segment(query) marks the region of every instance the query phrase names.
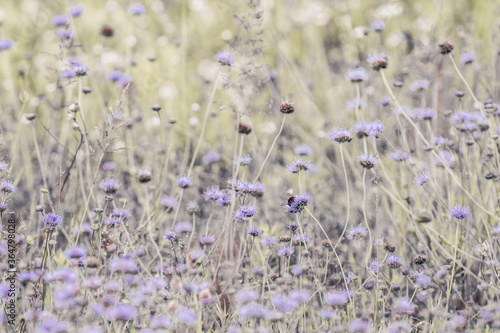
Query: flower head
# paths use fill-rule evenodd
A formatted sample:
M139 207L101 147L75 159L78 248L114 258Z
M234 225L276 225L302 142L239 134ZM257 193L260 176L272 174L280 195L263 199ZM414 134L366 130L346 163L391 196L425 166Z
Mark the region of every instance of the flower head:
M384 68L387 68L388 64L388 58L384 55L386 54L376 54L374 55L369 57L368 60L369 64L370 63L371 68L377 71Z
M238 210L235 214L235 220L240 221L241 221L245 218L251 217L255 215L257 213L257 209L252 205L251 204L247 205L241 206L240 207Z
M130 7L128 11L129 11L130 14L135 15L141 15L146 13L146 11L145 7L139 4L135 4Z
M0 51L6 50L12 48L13 44L14 43L10 40L6 39L0 39Z
M467 54L462 54L460 57L461 62L465 65L472 64L475 59L476 56L475 53L465 53Z
M216 55L216 59L220 64L230 66L234 64L234 60L228 53L224 52L220 52Z
M0 184L0 191L1 191L5 193L11 193L15 191L16 190L16 186L12 183L7 181L2 181Z
M404 262L402 258L394 254L390 256L386 260L389 267L394 269L398 268L402 266Z
M62 224L62 219L59 215L51 213L47 213L43 218L42 221L46 226L41 230L44 231L51 231Z
M309 156L313 154L313 152L312 148L307 145L303 144L295 147L294 150L295 155L304 156Z
M371 154L369 154L369 155L365 153L359 156L359 161L361 165L362 166L367 169L369 169L373 168L376 164L377 163L377 159Z
M101 189L107 194L112 194L116 193L116 192L120 186L119 183L111 179L107 179L109 180L104 180L101 184Z
M339 144L347 142L350 142L352 139L352 132L349 130L338 128L334 128L326 135L329 139L333 140L334 143Z
M293 201L288 203L285 207L285 209L291 213L295 213L302 212L307 205L310 201L310 196L306 193L307 194L302 194L295 196Z
M164 195L161 200L160 202L167 210L172 211L177 209L178 204L176 200L166 195Z
M288 166L288 170L293 173L298 173L302 171L310 171L313 167L312 163L310 161L299 158Z
M79 17L84 11L84 7L80 6L75 7L71 8L69 12L72 17Z
M368 78L368 76L366 72L362 68L359 68L355 69L349 70L346 76L346 78L352 82L359 82L366 81Z
M425 80L415 80L417 81L413 81L410 86L410 90L413 92L419 92L428 89L429 85L429 81Z
M191 178L187 177L179 177L177 180L177 185L181 188L185 189L189 188L192 184L192 182Z
M352 227L352 225L347 235L347 238L351 240L358 240L367 235L367 229L364 227L360 225L356 226L358 227Z
M259 236L263 232L260 228L256 227L251 227L247 229L247 232L250 236L255 237Z
M467 218L471 213L469 208L458 205L454 206L456 207L451 208L450 212L449 210L449 215L454 218L461 220Z
M370 24L370 26L371 30L376 31L374 32L381 33L385 28L385 26L383 22L381 21L375 21Z
M414 182L415 186L421 186L429 181L430 174L429 171L424 171L421 175L416 177Z
M282 102L280 104L280 112L284 113L285 114L290 114L294 112L295 111L294 104L294 103L289 101L287 97L284 101L283 99Z

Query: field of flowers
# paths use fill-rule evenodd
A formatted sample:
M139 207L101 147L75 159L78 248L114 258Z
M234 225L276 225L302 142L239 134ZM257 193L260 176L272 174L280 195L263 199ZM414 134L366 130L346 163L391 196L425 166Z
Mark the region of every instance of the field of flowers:
M493 1L317 0L4 0L0 2L0 288L0 332L114 332L494 332L500 330L500 137L500 54L499 3Z

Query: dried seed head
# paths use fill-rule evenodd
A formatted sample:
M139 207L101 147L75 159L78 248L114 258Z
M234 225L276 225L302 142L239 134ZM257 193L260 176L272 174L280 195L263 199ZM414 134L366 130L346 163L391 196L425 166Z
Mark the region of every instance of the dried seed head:
M454 46L450 43L447 41L446 41L439 44L439 53L443 55L449 54L454 48Z
M242 134L246 134L247 135L251 133L252 129L251 125L242 123L240 122L238 126L238 133Z
M395 251L396 247L392 244L388 242L385 242L384 245L384 249L389 252L392 253Z
M413 258L413 262L417 265L423 265L426 261L426 256L425 254L423 255L419 255Z
M286 243L291 241L291 237L287 235L283 235L279 237L279 242L281 242Z
M103 25L100 29L100 34L105 37L112 37L114 34L114 30L111 26L107 25Z
M280 112L284 113L285 114L290 114L294 112L294 103L289 101L287 97L284 101L283 99L280 105Z
M139 170L138 177L138 181L141 183L145 183L149 182L152 178L152 175L150 171L148 170Z

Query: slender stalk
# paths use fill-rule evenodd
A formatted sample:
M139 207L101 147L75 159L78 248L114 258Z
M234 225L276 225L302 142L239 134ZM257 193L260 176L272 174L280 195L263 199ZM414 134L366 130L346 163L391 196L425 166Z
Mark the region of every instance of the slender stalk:
M277 141L277 140L281 133L283 129L287 115L285 114L284 113L282 124L281 122L281 126L275 138L274 139L272 144L264 161L260 169L255 178L254 182L256 182L258 180L261 173L262 172L265 165Z

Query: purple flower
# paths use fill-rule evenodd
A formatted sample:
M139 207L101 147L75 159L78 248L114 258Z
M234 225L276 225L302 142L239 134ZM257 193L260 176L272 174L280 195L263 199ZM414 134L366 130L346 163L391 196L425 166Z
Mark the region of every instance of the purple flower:
M373 272L375 273L379 271L378 270L382 267L380 263L376 260L373 260L369 265L369 269Z
M35 282L37 279L38 281L39 276L33 272L31 272L25 271L27 272L20 273L18 279L22 282Z
M46 226L40 230L44 231L51 231L62 224L62 219L59 215L51 213L48 213L43 217L42 221Z
M307 291L303 290L292 290L290 293L290 298L300 303L303 303L309 300L309 294Z
M127 218L131 216L131 214L129 210L123 209L117 209L119 210L114 210L111 215L112 218Z
M362 166L367 169L371 169L372 168L376 165L377 161L377 159L371 154L369 154L369 155L365 153L361 155L358 158L361 165Z
M127 85L133 81L131 76L123 74L120 78L119 78L117 82L119 86L121 86L123 88L127 86Z
M362 68L358 68L358 69L349 70L346 76L346 78L352 82L360 82L368 80L368 76L366 72Z
M397 321L399 322L394 322L390 325L388 333L402 333L409 332L411 331L411 327L409 323L401 321Z
M363 100L359 99L354 99L348 106L349 110L354 111L356 109L361 109L365 107L365 104Z
M393 254L386 259L386 261L389 267L394 269L398 268L402 266L404 262L402 258L398 256Z
M247 192L254 197L258 198L262 197L265 191L265 186L261 184L255 183L249 183L247 187Z
M399 150L391 154L391 157L394 161L399 162L405 161L409 159L409 154L401 150Z
M386 96L381 99L380 104L384 107L388 106L391 102L391 98L388 96Z
M217 162L220 160L220 156L217 152L211 151L205 154L202 159L202 163L205 165L209 165L213 163Z
M112 321L122 320L126 321L133 320L137 315L137 313L135 309L130 305L120 304L115 307L110 309L108 312L108 318Z
M432 286L432 278L426 275L419 275L416 279L416 284L421 288L426 289L431 286Z
M228 53L224 52L220 52L216 55L216 59L220 64L230 66L234 64L234 60Z
M320 316L324 319L328 320L329 319L334 319L335 317L335 311L331 309L322 309L320 312Z
M151 328L156 329L168 329L172 326L172 322L167 317L163 316L158 316L160 317L156 317L151 320Z
M440 137L436 137L438 138L434 138L433 141L436 146L442 146L448 142L448 138Z
M252 159L250 155L247 154L237 159L236 164L240 164L241 166L245 166L249 164L250 163Z
M65 79L70 79L75 77L76 75L75 71L72 69L70 70L64 71L60 73L60 78Z
M50 283L58 281L63 281L66 283L74 283L76 282L78 277L78 273L69 268L60 268L53 272L54 273L49 273L45 275L44 280Z
M68 332L70 327L68 323L59 321L54 317L52 315L48 315L50 316L44 318L36 328L35 333L51 333L64 332Z
M383 22L381 21L375 21L370 24L370 26L371 30L376 31L374 32L381 33L385 28L385 26Z
M205 245L210 245L214 243L215 239L213 236L207 236L205 237L201 237L199 238L200 244Z
M413 110L413 117L415 117L419 119L420 120L431 120L437 117L437 113L434 109L426 108L417 108Z
M268 246L270 247L274 245L276 241L275 237L266 237L268 238L264 238L261 240L261 244L264 246Z
M273 305L281 311L286 313L292 311L298 304L298 302L293 299L285 297L281 295L277 295L272 298Z
M351 240L358 240L367 235L367 231L366 228L360 225L356 226L358 227L352 227L352 225L347 235L347 238Z
M58 26L65 26L69 25L70 21L67 15L65 14L61 14L63 15L59 15L52 18L52 25L57 27Z
M132 5L129 9L129 13L135 15L141 15L146 13L146 11L145 7L139 4L134 4L136 5Z
M2 181L0 184L0 191L1 191L5 193L11 193L15 191L16 190L16 186L12 183L7 181Z
M79 17L84 11L84 7L80 6L75 7L71 8L69 12L72 17Z
M369 57L368 60L369 63L372 68L373 69L377 71L384 68L387 68L388 64L388 59L385 54L376 54L374 55Z
M372 331L371 327L368 321L360 319L361 320L356 320L351 322L349 326L349 331L352 332L363 333Z
M309 195L306 192L305 194L301 194L294 197L293 201L290 202L290 199L287 205L285 207L286 210L291 213L295 213L302 212L306 206L307 206L311 199Z
M189 188L192 184L192 180L188 177L179 177L177 180L177 185L181 188L185 189Z
M126 273L134 273L139 271L139 268L133 259L121 258L119 259L115 259L113 260L109 263L109 267L111 271L120 271Z
M410 301L410 300L406 298L401 298L403 299L398 299L393 306L393 309L397 312L410 314L413 313L414 306L413 305Z
M469 208L458 205L454 206L456 207L451 208L450 212L449 210L449 215L454 218L461 220L467 218L471 213Z
M181 222L183 223L179 223L174 227L174 231L177 233L187 232L191 232L192 230L192 224L188 222Z
M349 296L346 292L342 292L334 291L327 294L325 299L327 304L331 305L332 306L340 306L346 304L349 300Z
M78 65L78 66L73 67L73 70L76 76L79 77L85 76L89 71L88 67L82 65Z
M465 54L462 54L460 57L461 62L466 65L471 64L475 59L475 53L469 53Z
M310 238L307 234L303 234L295 233L293 236L293 244L296 245L304 246L306 244L310 242Z
M186 324L190 326L195 326L198 318L198 316L196 313L189 309L185 307L183 307L177 314L177 319L181 322Z
M0 170L3 171L7 169L8 164L3 162L0 162Z
M260 228L256 227L251 227L247 229L247 232L250 236L255 237L259 236L263 232Z
M294 253L294 249L292 248L282 248L278 251L278 255L280 256L284 256L288 257L290 256Z
M107 194L112 194L116 193L116 192L120 186L119 183L111 179L107 179L109 180L104 180L101 184L101 189Z
M288 166L288 170L292 173L298 173L302 171L308 171L312 169L313 167L312 163L310 161L299 158Z
M69 248L66 250L65 255L67 258L74 259L78 259L86 256L87 254L87 253L86 249L79 247L72 247L74 248Z
M166 195L164 195L161 200L160 202L166 209L170 211L175 210L178 206L178 204L176 200Z
M414 182L415 186L421 186L429 181L430 173L427 171L426 171L421 174L421 175L416 177Z
M215 201L222 197L224 195L223 191L218 188L214 187L211 187L206 189L204 195L206 200L211 200Z
M247 303L252 302L258 299L259 295L260 294L256 291L251 289L242 289L236 294L235 299L238 303Z
M118 71L112 71L114 72L110 72L107 77L108 79L109 80L113 82L117 82L125 75L122 72Z
M255 303L250 303L248 304L243 306L239 309L238 313L240 317L248 319L255 318L266 318L269 312L269 310L265 307L259 304Z
M299 145L294 148L294 153L295 155L304 156L310 156L314 153L313 152L312 148L307 145L303 144L301 145Z
M425 80L415 80L417 81L413 81L410 86L410 90L413 92L419 92L428 89L429 85L429 81Z
M252 205L251 204L247 205L241 206L235 214L235 220L240 221L241 221L245 218L251 217L255 215L257 213L257 209Z
M343 129L339 128L335 128L328 132L327 137L332 140L333 140L334 143L338 144L342 143L349 142L352 140L352 134L350 130Z
M0 51L6 50L12 48L13 44L14 43L10 40L6 39L0 39Z

